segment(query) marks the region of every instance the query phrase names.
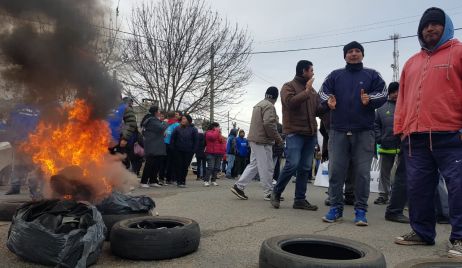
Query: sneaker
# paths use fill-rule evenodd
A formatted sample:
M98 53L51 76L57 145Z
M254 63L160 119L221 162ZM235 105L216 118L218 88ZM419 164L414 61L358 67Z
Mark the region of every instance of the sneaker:
M265 194L264 200L269 201L271 201L271 193L266 195ZM285 200L284 197L280 196L282 197L279 197L279 201L284 201Z
M386 213L385 218L385 220L394 222L403 223L409 223L410 221L408 217L402 214L396 215L387 215Z
M147 184L140 184L140 187L143 188L149 188L151 187Z
M151 187L155 187L159 188L162 187L160 184L156 183L152 183L148 185Z
M178 184L177 187L182 188L186 188L188 187L184 184Z
M341 221L343 216L343 212L342 208L338 207L331 207L328 212L322 219L325 222L332 223L337 221Z
M244 191L238 188L237 185L235 185L231 188L231 192L233 192L239 199L243 200L247 200L249 198L245 195Z
M159 180L159 183L158 184L162 186L165 185L165 180Z
M204 184L205 187L209 187L210 185L211 184L207 181L205 181Z
M212 182L212 185L215 186L219 186L219 184L215 182Z
M429 243L425 242L422 238L413 231L411 231L411 232L395 238L394 242L397 244L402 245L429 245Z
M276 185L277 183L277 181L273 179L272 181L272 185Z
M368 226L368 224L366 216L366 211L362 209L355 209L355 217L354 221L356 226Z
M281 201L280 199L281 195L274 192L274 191L270 194L270 198L271 204L272 206L277 209L280 207L280 201Z
M453 240L455 241L451 242L451 246L448 252L448 257L451 258L455 258L462 259L462 240Z
M319 208L315 205L310 204L307 200L295 200L293 206L294 209L301 209L313 211L317 211L318 209Z
M388 203L388 198L387 198L383 196L379 196L374 202L374 204L380 205L384 205Z

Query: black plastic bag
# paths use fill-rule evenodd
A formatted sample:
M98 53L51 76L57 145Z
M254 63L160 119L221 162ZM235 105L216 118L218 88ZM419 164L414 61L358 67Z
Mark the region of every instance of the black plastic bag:
M155 207L155 202L150 197L146 196L133 196L125 195L121 193L117 192L113 192L110 196L105 199L100 203L96 205L97 209L104 215L117 215L132 214L148 212Z
M27 260L44 265L53 265L59 267L76 267L81 268L96 263L97 259L101 252L105 236L106 229L101 215L94 206L84 202L51 200L43 200L45 201L27 203L20 207L14 216L9 230L7 244L8 249L17 255Z

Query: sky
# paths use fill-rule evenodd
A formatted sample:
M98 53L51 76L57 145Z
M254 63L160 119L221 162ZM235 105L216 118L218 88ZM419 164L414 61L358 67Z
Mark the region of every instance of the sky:
M462 1L452 0L440 1L418 0L407 1L399 0L328 0L318 1L296 0L204 0L211 8L229 21L247 29L253 41L253 52L294 49L317 48L325 46L344 45L354 40L360 42L388 39L395 33L401 36L415 35L421 15L428 8L434 6L442 8L451 17L455 28L462 27ZM249 63L253 76L245 87L246 94L239 104L228 107L222 107L223 111L230 111L231 121L236 121L238 127L248 130L253 106L263 99L266 89L270 86L275 86L280 89L284 83L294 79L296 63L300 60L310 60L314 65L315 78L314 89L319 90L324 80L331 71L345 66L342 47L337 48L315 49L295 52L259 54L253 55ZM380 72L387 84L393 81L393 71L391 67L393 60L393 40L364 44L364 66L375 69ZM400 71L408 58L420 50L417 36L398 40L399 59ZM115 7L119 4L123 24L127 21L132 7L144 3L158 0L112 0ZM279 99L275 108L282 121L281 103ZM219 116L218 121L227 130L227 119ZM461 39L462 30L455 31L455 38Z

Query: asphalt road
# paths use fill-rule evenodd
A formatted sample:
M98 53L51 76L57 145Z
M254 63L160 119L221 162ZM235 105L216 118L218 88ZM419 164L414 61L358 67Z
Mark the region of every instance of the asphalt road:
M191 176L187 182L188 188L181 189L174 186L134 190L133 194L143 194L151 196L155 200L158 214L186 217L197 221L201 229L201 241L198 251L185 257L164 261L138 262L121 259L110 254L110 243L105 242L103 253L94 267L257 267L261 241L273 236L285 234L318 234L335 236L359 241L371 245L385 254L388 267L394 267L397 263L420 257L445 257L450 229L450 225L437 225L438 234L435 246L398 246L393 243L394 237L409 231L409 225L384 221L385 206L374 205L373 200L378 196L371 193L368 217L369 227L358 227L353 224L353 207L345 207L343 222L331 224L323 223L320 218L326 213L328 208L323 205L326 189L309 185L308 195L310 202L321 207L317 212L292 209L292 201L294 190L294 184L290 183L283 195L286 199L279 210L272 208L269 202L263 200L263 194L259 184L255 181L245 190L250 200L238 200L229 190L233 184L233 180L223 179L218 180L219 187L205 187ZM39 267L38 265L24 261L9 251L5 246L9 226L9 222L0 222L0 257L2 267ZM0 200L28 197L24 194L12 197L3 195L7 187L0 187Z

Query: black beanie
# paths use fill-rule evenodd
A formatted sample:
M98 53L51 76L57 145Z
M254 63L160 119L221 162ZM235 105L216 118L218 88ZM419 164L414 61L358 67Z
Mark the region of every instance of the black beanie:
M192 117L188 114L183 115L185 116L189 123L191 125L193 121Z
M391 82L388 87L388 94L390 94L395 92L399 90L399 83L397 82Z
M276 100L278 97L278 89L276 87L272 86L267 89L265 94L265 98L268 98Z
M420 39L422 36L422 30L431 22L435 22L444 26L445 26L445 14L443 10L439 8L434 7L430 7L432 8L427 9L422 16L418 27L418 35Z
M344 46L343 50L344 56L345 59L347 52L351 49L355 48L359 49L362 53L363 57L364 57L364 49L362 45L358 42L357 41L353 41Z

